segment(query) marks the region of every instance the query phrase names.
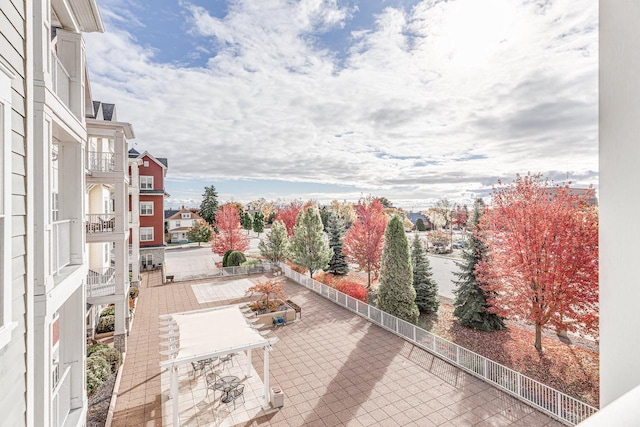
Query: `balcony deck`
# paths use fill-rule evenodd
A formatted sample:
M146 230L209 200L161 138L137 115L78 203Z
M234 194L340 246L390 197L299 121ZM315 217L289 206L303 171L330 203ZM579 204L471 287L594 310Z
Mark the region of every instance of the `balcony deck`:
M285 394L285 408L241 424L246 426L267 425L306 425L329 426L336 425L471 426L557 426L561 424L510 396L415 347L398 337L289 280L285 287L285 293L305 310L304 319L270 333L280 339L271 352L271 386L281 386ZM160 368L158 315L229 304L237 301L222 301L199 304L190 285L202 283L225 282L221 278L161 285L160 272L143 274L135 321L129 338L127 355L112 425L171 425L170 415L162 412L163 393ZM204 425L211 415L203 394L193 391L191 400L181 399L181 421L188 426ZM197 389L202 378L194 380L181 377L181 387ZM262 351L253 351L252 364L261 375ZM242 412L242 402L231 416ZM223 424L233 425L233 419L226 419Z

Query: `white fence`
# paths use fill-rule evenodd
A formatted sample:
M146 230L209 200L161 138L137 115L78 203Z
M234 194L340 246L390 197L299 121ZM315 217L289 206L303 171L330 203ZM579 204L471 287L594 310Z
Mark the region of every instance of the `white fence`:
M509 368L482 356L396 317L292 270L287 265L281 264L284 275L313 291L369 320L450 363L514 396L520 400L569 425L576 425L596 412L597 408L580 401Z
M262 274L271 271L271 264L266 262L261 264L248 266L241 266L218 268L213 268L205 270L173 271L170 268L167 272L167 277L173 276L173 281L178 282L195 280L220 277L256 274Z

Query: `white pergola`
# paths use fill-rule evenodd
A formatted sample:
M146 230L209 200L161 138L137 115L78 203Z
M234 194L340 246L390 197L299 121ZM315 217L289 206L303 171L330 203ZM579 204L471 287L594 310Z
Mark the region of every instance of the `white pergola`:
M266 338L248 322L239 305L231 305L209 309L197 310L161 316L161 335L166 339L160 344L167 348L160 353L170 356L169 359L161 362L160 367L171 369L171 396L173 400L173 420L174 426L179 426L178 366L214 357L220 357L231 353L246 352L247 363L246 368L246 376L251 377L251 350L255 348L264 348L264 408L268 409L270 405L269 380L269 355L270 347L278 341L277 337Z

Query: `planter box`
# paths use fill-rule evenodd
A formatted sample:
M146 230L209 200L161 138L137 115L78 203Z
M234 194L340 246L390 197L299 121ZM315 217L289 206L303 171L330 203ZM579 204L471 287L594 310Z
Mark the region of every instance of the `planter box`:
M259 324L271 326L273 317L284 317L287 322L294 322L296 315L296 311L288 307L286 311L279 311L260 314L255 315L259 320L253 324L257 325L261 325Z

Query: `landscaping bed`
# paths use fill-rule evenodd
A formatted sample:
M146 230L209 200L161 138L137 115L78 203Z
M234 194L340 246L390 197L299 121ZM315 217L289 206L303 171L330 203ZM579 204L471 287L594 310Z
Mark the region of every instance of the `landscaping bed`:
M582 346L560 341L553 333L543 334L543 352L541 356L534 347L535 333L524 325L507 321L507 330L488 332L470 329L461 325L453 315L453 305L442 300L438 313L429 315L421 314L417 325L433 333L547 385L594 406L599 407L599 353L593 350L594 344L586 342Z
M88 399L88 406L86 427L103 427L106 421L116 379L118 373L113 373L109 378L100 385Z

